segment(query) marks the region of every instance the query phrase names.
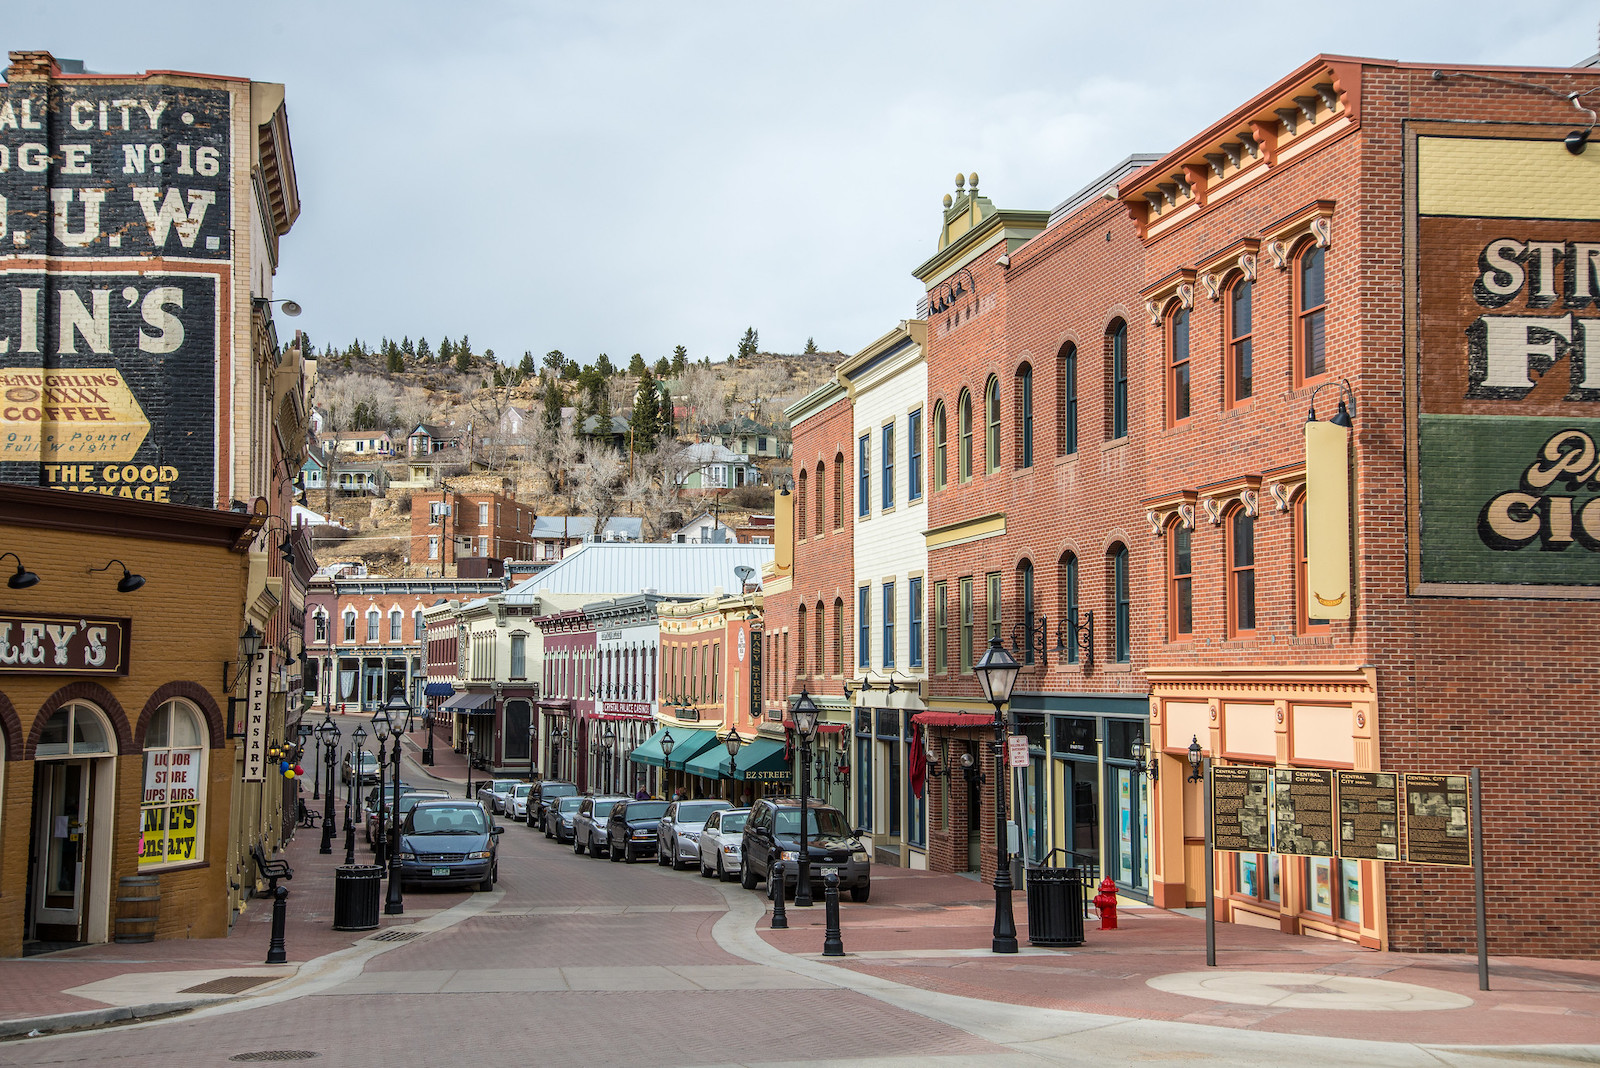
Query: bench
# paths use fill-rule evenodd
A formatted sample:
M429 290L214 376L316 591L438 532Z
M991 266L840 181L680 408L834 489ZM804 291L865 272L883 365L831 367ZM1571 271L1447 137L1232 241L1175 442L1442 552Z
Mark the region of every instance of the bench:
M314 828L320 825L324 814L311 807L307 806L303 798L297 798L297 822L299 826L307 828Z
M251 845L251 853L260 876L269 880L268 894L272 896L276 892L279 879L292 880L293 876L292 869L286 860L280 859L273 860L268 858L259 843Z

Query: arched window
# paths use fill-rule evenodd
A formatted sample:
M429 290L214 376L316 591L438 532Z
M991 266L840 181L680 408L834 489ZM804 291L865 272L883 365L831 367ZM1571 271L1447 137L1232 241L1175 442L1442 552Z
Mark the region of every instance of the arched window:
M53 713L41 731L35 750L36 758L107 755L112 752L110 741L112 734L109 724L99 709L85 702L70 701Z
M1030 364L1024 362L1018 370L1016 376L1016 396L1015 400L1020 438L1017 461L1017 467L1026 468L1033 466L1033 398L1032 369Z
M419 643L425 642L425 624L422 609L418 608L413 611L413 641Z
M367 633L366 642L371 643L377 643L380 639L381 614L375 607L367 612Z
M1306 494L1302 491L1294 501L1294 534L1296 562L1296 586L1297 630L1302 633L1328 633L1329 621L1314 614L1307 578L1308 558L1306 535Z
M1058 604L1062 623L1066 625L1068 636L1066 662L1072 664L1079 662L1079 649L1072 629L1079 624L1079 570L1077 557L1068 551L1060 558L1058 574Z
M1189 418L1191 412L1190 311L1179 302L1166 317L1165 330L1169 360L1168 383L1168 425L1175 425Z
M844 645L845 621L845 610L842 598L836 598L833 608L832 635L833 647L833 674L841 676L845 674Z
M314 641L319 644L328 641L328 621L326 612L319 609L314 614Z
M797 478L797 488L795 497L796 519L795 529L797 538L804 541L810 531L807 522L808 495L808 473L803 467L799 472Z
M1297 375L1301 382L1312 380L1326 373L1325 324L1326 305L1325 290L1325 251L1313 242L1306 242L1297 260L1295 296L1296 321L1295 342L1298 356Z
M825 646L825 604L820 600L815 604L815 616L813 621L814 643L814 670L817 675L826 675Z
M403 613L399 608L395 608L390 611L389 641L394 644L403 641Z
M985 467L986 473L994 473L1000 469L1000 407L998 378L991 376L986 383L984 400L985 410L986 444Z
M933 487L936 491L944 488L946 484L946 456L947 452L946 437L946 411L941 401L934 406L932 427L933 437L933 471L932 475Z
M141 805L141 845L138 866L141 870L172 864L191 863L203 859L203 813L206 791L207 736L200 713L189 702L176 699L165 702L153 715L146 729L144 755L144 783Z
M845 511L844 506L845 481L844 468L845 464L842 452L837 452L834 461L833 488L833 523L834 529L843 529Z
M808 649L807 634L807 607L802 603L797 609L796 622L796 627L798 639L798 646L796 662L796 673L803 676L807 674L807 653Z
M972 400L969 392L963 388L958 399L958 428L959 438L958 477L961 482L966 482L972 477L973 465L973 449Z
M353 609L346 609L343 618L343 641L348 642L356 642L357 613Z
M1108 329L1105 338L1105 374L1107 406L1106 435L1108 440L1116 440L1126 437L1128 433L1128 377L1127 354L1127 327L1124 321L1116 319Z
M1253 394L1253 284L1241 273L1236 275L1228 289L1226 299L1228 344L1225 365L1225 396L1227 407L1235 406L1251 398Z
M1169 527L1168 544L1169 569L1168 588L1169 640L1180 641L1192 638L1193 624L1191 531L1180 519Z
M1078 452L1078 363L1076 346L1069 342L1062 347L1057 359L1056 406L1057 454L1064 456Z
M820 536L824 532L825 504L825 465L820 461L816 465L815 482L815 505L814 532Z
M1035 638L1036 625L1034 569L1030 560L1023 559L1017 567L1019 590L1025 635L1023 659L1024 664L1034 664L1036 655Z
M1228 622L1230 636L1248 636L1254 633L1256 626L1256 601L1254 547L1254 518L1241 507L1230 512L1227 518Z
M1115 662L1126 663L1131 660L1131 612L1129 566L1129 555L1127 547L1119 543L1112 547L1109 556L1108 588L1110 593L1113 622L1113 657Z

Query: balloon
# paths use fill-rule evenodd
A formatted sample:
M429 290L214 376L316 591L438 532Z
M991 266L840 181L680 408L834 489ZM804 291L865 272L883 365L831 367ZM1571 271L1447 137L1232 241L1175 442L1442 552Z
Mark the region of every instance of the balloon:
M293 769L289 769L284 772L284 777L291 780L296 777L295 773Z
M293 769L294 773L297 775L304 775L303 768L298 764L296 764Z

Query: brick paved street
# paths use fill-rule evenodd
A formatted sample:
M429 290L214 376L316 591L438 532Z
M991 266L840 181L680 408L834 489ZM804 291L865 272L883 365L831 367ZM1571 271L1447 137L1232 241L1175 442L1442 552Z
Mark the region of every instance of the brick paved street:
M1538 1064L1599 1055L1598 970L1571 962L1496 961L1495 991L1480 993L1468 958L1369 953L1342 945L1239 927L1221 929L1218 972L1203 968L1203 926L1190 916L1145 908L1124 909L1120 931L1100 932L1091 918L1084 948L996 957L987 952L993 900L990 887L970 878L885 869L876 873L871 904L842 904L848 958L821 959L824 909L789 909L791 930L771 932L765 897L647 862L624 866L578 856L520 824L508 824L501 841L500 881L494 894L410 892L404 916L385 919L384 930L415 937L392 942L329 930L333 858L316 855L317 836L305 831L289 852L296 874L288 979L164 1020L0 1044L0 1063L223 1064L242 1054L303 1050L336 1065L427 1065L516 1058L536 1064L718 1065L727 1064L1120 1064L1156 1059L1226 1058L1237 1064L1278 1064L1288 1048L1304 1066L1364 1063L1401 1065L1495 1063L1494 1055L1449 1053L1444 1044L1591 1043L1582 1049L1506 1050L1506 1063ZM183 991L206 980L281 975L261 966L269 910L255 903L228 939L109 947L0 964L10 1018L132 1002L141 990ZM1421 1011L1393 1011L1419 996L1434 999ZM1367 1012L1314 1007L1344 998ZM1025 938L1028 916L1019 893L1016 920ZM1233 985L1216 993L1201 989L1215 980Z

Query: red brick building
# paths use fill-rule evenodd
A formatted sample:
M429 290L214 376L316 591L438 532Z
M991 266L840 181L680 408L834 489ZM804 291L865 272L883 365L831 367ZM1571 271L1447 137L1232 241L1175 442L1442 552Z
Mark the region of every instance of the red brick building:
M445 490L416 494L411 498L411 562L440 568L442 574L454 567L458 559L464 557L523 560L533 558L533 526L537 517L532 507L501 493L461 493Z

